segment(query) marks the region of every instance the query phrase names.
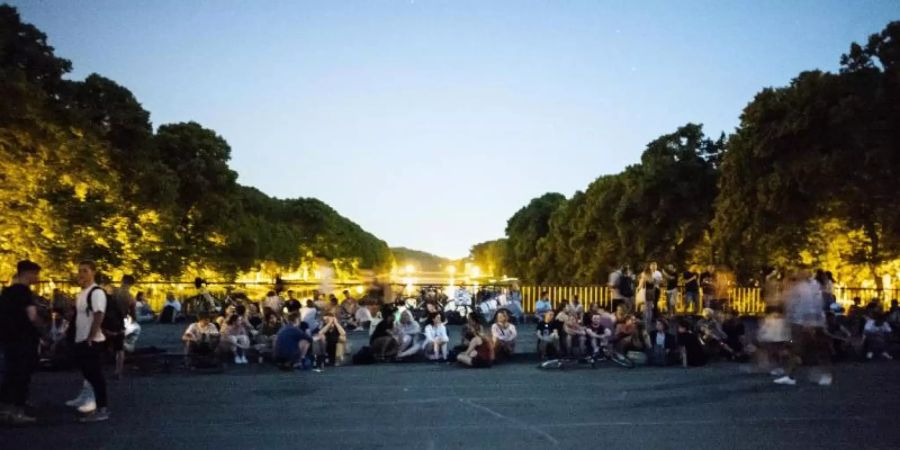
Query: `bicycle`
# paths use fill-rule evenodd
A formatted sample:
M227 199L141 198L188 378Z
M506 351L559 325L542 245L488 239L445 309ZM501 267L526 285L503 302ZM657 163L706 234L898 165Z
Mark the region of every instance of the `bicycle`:
M623 368L630 369L635 367L635 362L609 345L603 345L599 351L590 356L580 358L574 357L567 357L552 359L543 362L538 365L538 369L551 370L567 370L581 366L585 366L589 365L591 369L596 369L599 363L606 361L611 361Z

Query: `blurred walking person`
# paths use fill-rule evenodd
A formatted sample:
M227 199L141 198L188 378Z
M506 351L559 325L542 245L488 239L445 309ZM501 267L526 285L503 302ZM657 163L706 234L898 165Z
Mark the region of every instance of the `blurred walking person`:
M797 372L802 363L819 366L818 370L822 371L815 381L820 385L825 386L831 385L833 379L830 370L830 356L826 348L825 331L826 322L823 299L820 291L807 270L799 270L791 277L789 286L785 296L786 317L791 329L791 356L789 360L786 374L774 380L776 384L795 385Z

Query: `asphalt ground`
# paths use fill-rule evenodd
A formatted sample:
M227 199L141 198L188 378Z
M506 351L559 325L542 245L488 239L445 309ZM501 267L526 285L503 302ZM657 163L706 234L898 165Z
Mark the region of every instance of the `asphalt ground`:
M898 362L848 363L835 366L835 383L825 388L806 382L793 387L774 385L768 375L749 374L741 364L718 363L698 369L639 367L630 371L612 365L564 371L542 371L529 361L496 365L489 369L466 369L446 364L417 363L338 367L315 372L282 372L266 365L231 366L222 374L201 375L177 369L167 374L130 373L123 381L110 381L111 419L106 423L80 424L63 402L76 394L82 381L76 372L40 372L34 377L31 396L40 424L23 428L0 428L0 449L116 448L155 449L306 448L326 449L537 448L625 449L672 448L719 449L767 448L778 449L896 449L900 447L900 368ZM142 344L176 348L183 325L146 326ZM354 335L354 342L365 340L364 335ZM534 348L525 343L519 350Z

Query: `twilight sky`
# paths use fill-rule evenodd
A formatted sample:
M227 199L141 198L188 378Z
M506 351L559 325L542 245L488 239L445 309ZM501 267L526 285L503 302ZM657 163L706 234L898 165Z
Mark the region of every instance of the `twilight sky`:
M193 120L217 131L230 143L238 181L278 197L317 197L388 242L451 257L465 256L471 244L503 236L507 219L532 198L552 190L570 196L602 174L615 173L637 160L647 142L688 122L702 122L709 136L733 130L742 109L762 87L784 85L802 69L834 70L852 41L861 42L900 16L900 1L567 1L213 1L30 1L13 1L26 21L46 32L58 55L74 61L73 80L97 72L129 88L150 112L154 124Z

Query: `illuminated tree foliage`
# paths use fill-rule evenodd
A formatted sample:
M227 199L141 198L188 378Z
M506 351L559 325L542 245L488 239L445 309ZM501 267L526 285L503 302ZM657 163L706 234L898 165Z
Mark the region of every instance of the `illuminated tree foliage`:
M740 128L731 139L722 167L721 193L716 203L714 243L721 259L746 277L756 268L769 263L784 265L803 263L834 266L840 262L865 269L878 284L882 281L880 267L900 256L900 210L897 194L900 188L900 22L892 22L881 33L872 35L865 47L853 43L849 53L841 57L841 70L838 74L815 71L801 73L788 87L764 89L743 111Z
M202 271L228 277L264 265L289 269L315 259L331 260L342 274L360 268L379 268L393 261L387 245L316 199L277 199L236 183L237 174L229 168L230 147L220 135L193 122L161 125L154 134L149 114L129 90L95 73L80 82L61 78L72 69L69 61L56 57L44 34L31 25L22 23L15 8L0 5L0 132L0 270L8 274L18 258L30 257L57 274L71 271L73 260L93 257L109 269L169 278Z
M507 248L507 239L498 239L496 240L488 241L477 244L471 247L469 257L472 262L481 269L484 275L495 277L501 277L507 274L508 271L504 265L504 261Z

